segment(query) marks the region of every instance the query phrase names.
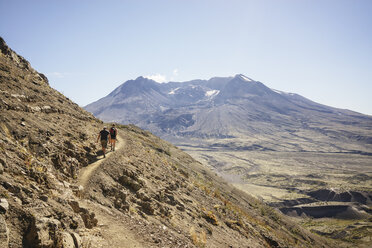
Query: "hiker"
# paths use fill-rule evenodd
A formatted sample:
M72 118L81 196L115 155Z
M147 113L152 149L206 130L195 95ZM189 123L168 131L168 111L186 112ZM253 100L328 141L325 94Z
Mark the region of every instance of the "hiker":
M110 134L107 130L107 128L105 125L102 130L100 132L97 138L97 144L100 138L101 141L102 149L104 157L105 157L105 152L107 147L108 139L111 143L111 139Z
M115 124L112 124L112 127L110 128L111 144L111 151L115 151L116 138L117 134L117 129L115 128Z

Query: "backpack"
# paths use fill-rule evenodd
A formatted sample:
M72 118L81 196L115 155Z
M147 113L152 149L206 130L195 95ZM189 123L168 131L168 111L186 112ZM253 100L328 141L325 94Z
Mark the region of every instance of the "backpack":
M116 128L112 127L111 129L110 127L110 135L112 136L116 136Z

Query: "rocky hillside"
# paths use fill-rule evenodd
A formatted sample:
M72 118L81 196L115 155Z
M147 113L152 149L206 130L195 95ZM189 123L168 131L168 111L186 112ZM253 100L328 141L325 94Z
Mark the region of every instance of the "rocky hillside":
M71 184L78 174L80 168L96 161L96 147L94 143L101 122L57 91L51 88L46 77L34 70L24 58L18 55L5 44L4 40L0 38L0 168L0 247L63 247L72 247L66 245L66 240L78 243L79 237L77 230L91 226L91 217L88 212L75 213L69 204L70 199L74 199Z
M0 247L208 247L328 247L327 241L304 230L273 209L229 185L181 150L151 134L134 126L121 126L119 132L118 149L104 159L97 155L98 148L94 143L102 122L50 87L45 76L35 71L26 60L13 51L0 39L0 176ZM82 177L88 169L90 173L82 184Z
M142 240L143 247L282 247L327 247L322 239L313 235L299 227L275 210L229 185L189 156L177 148L153 135L134 126L122 126L120 142L124 142L124 148L119 150L101 164L85 187L84 196L119 218L133 224L131 228L137 235L135 240Z

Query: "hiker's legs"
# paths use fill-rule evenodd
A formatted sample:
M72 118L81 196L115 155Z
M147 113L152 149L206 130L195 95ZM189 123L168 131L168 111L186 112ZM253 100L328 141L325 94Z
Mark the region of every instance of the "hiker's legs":
M115 150L116 139L111 139L111 148L114 152Z
M102 140L101 142L103 155L105 158L105 153L107 145L107 140Z

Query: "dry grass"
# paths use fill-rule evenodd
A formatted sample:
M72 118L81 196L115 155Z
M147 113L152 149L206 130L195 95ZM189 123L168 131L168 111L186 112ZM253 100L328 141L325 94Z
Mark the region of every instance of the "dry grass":
M219 223L216 216L215 215L212 211L208 211L204 213L203 217L210 223L216 226L220 224Z
M191 227L190 230L190 237L194 245L200 248L204 248L206 245L207 241L206 232L203 230L202 229L200 233L197 233L194 227Z

